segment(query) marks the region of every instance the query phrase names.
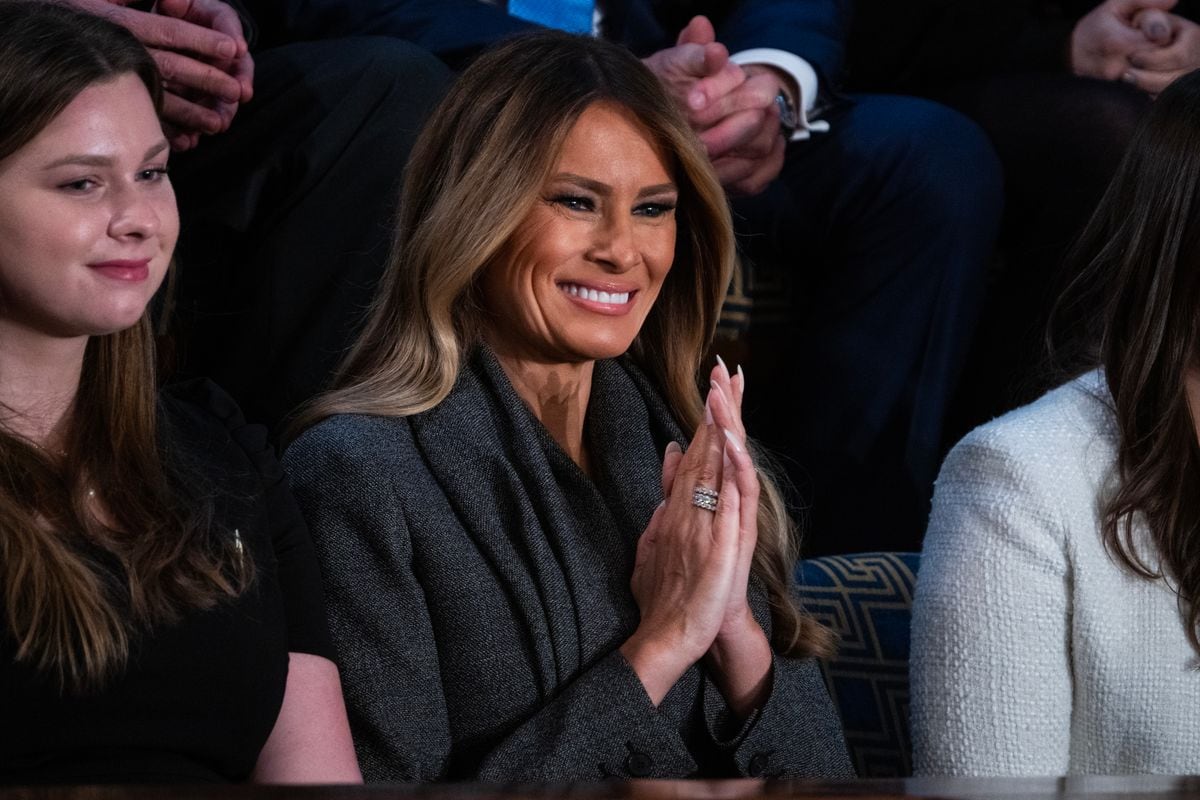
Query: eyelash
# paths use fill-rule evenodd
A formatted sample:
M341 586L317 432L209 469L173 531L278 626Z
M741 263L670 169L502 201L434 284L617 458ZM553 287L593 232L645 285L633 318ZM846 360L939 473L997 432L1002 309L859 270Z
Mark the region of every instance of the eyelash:
M562 206L570 210L579 211L595 211L595 204L590 198L574 195L560 195L550 198L551 202ZM637 206L634 210L635 215L651 218L657 218L670 213L675 210L676 206L673 202L652 202Z
M138 171L136 174L139 180L154 183L158 182L166 178L168 174L168 166L163 166L146 168ZM100 182L92 178L81 178L60 184L59 188L68 191L83 193L97 186Z

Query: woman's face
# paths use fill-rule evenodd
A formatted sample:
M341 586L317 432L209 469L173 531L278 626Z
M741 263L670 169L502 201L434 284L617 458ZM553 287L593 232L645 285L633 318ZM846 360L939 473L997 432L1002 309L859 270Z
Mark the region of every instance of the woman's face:
M34 138L0 163L0 329L11 335L19 331L62 339L108 333L135 325L162 280L178 235L178 219L173 190L166 174L168 147L147 89L137 76L129 74L85 88Z
M529 213L506 246L500 260L488 269L482 279L483 301L489 312L488 340L497 351L509 357L531 359L541 363L568 363L614 357L628 350L652 306L672 264L675 249L677 188L664 157L626 110L600 101L586 109L567 135L554 170Z

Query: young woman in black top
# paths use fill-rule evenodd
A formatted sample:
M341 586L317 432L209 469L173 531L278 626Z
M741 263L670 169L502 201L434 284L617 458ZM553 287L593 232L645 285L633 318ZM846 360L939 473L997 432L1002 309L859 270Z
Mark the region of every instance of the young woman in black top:
M154 61L129 33L109 22L45 2L0 1L0 720L0 782L351 781L359 778L321 608L319 581L306 533L261 430L247 426L233 403L213 385L201 382L161 393L156 390L152 333L146 307L168 270L179 222L166 166L169 148L157 115L162 93Z

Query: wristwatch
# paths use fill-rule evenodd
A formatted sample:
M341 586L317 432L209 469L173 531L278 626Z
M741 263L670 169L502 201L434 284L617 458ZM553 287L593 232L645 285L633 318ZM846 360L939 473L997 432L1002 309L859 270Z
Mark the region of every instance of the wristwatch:
M780 89L774 99L776 105L779 111L780 126L781 132L785 139L790 141L793 135L800 126L798 116L795 108L786 92Z

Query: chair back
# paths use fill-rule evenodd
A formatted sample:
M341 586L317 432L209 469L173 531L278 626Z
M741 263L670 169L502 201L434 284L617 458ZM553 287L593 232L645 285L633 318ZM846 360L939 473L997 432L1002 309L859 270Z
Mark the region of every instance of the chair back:
M817 558L799 561L795 572L800 602L807 611L840 636L836 658L822 664L825 679L842 720L851 757L860 777L902 777L911 775L911 741L909 731L909 639L912 599L919 563L919 553L879 552Z

